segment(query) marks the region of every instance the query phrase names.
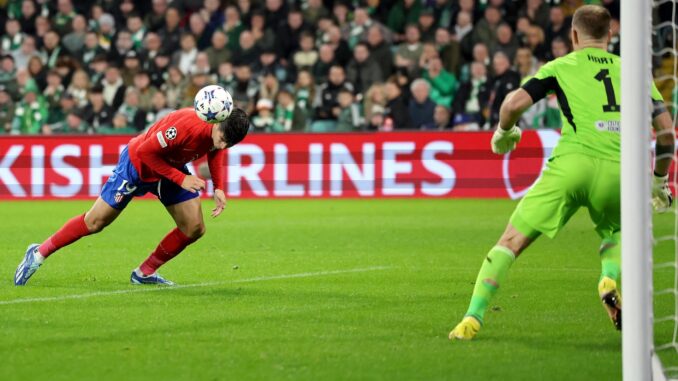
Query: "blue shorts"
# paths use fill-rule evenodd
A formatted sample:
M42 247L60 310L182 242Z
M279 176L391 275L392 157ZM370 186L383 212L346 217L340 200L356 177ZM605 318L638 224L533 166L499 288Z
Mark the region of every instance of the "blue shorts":
M121 152L119 161L112 174L104 185L100 196L105 202L115 209L119 210L123 210L132 199L134 197L142 196L149 192L157 196L164 206L168 206L176 204L198 197L200 193L196 193L183 189L178 185L166 179L162 179L156 182L144 182L140 180L139 174L130 160L127 146ZM190 173L185 165L182 172L189 175Z

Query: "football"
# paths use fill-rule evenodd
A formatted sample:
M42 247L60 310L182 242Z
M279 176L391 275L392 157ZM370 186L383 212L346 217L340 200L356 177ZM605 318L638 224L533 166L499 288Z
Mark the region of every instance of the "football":
M197 115L203 120L209 123L219 123L225 120L230 114L233 108L233 101L230 93L220 86L214 85L209 85L198 91L194 100L194 108Z

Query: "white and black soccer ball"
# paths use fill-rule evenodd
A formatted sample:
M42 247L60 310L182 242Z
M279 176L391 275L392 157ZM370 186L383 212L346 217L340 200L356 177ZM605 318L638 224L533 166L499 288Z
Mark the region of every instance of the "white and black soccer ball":
M210 85L199 90L194 99L194 109L199 118L209 123L219 123L227 119L233 109L233 101L230 93L220 86L214 85Z

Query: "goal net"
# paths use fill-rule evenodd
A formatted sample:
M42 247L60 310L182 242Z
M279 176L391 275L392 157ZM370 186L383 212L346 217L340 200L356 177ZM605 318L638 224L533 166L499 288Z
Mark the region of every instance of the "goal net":
M623 380L678 380L678 209L675 204L666 214L653 214L649 200L651 196L652 136L642 128L622 129L622 262L624 304L623 339ZM622 106L622 126L649 126L653 109L648 94L652 78L665 99L675 125L677 112L676 103L678 95L678 52L677 47L676 0L638 0L621 2ZM672 187L675 195L677 188L677 172L675 164L671 170Z

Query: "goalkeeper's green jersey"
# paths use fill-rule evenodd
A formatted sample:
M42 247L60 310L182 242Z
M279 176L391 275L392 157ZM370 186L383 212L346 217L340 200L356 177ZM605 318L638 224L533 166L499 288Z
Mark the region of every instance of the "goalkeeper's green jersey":
M560 106L563 125L561 133L562 136L552 156L574 153L580 153L604 159L616 161L620 161L620 100L621 86L620 57L598 48L585 48L549 62L542 66L532 79L521 87L529 93L535 103L551 91L555 92ZM655 108L655 115L664 110L662 97L653 83L651 95L654 105L662 105ZM649 128L649 126L627 126L627 128Z

